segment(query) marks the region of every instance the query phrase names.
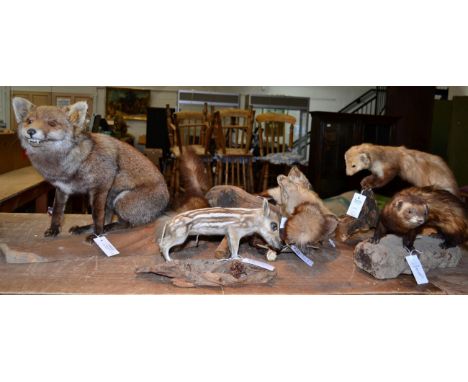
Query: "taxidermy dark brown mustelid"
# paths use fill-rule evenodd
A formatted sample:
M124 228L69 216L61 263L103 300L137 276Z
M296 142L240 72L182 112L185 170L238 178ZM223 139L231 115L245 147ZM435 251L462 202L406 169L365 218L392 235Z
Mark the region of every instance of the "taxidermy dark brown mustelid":
M397 193L385 206L381 213L378 226L371 242L378 243L380 239L388 233L394 233L403 237L403 245L410 249L414 249L414 240L424 226L435 228L445 241L440 244L441 248L449 248L463 243L468 240L468 210L465 204L450 192L432 187L411 187Z
M196 153L192 147L184 146L182 150L179 166L181 182L185 190L184 197L175 209L178 213L191 210L209 207L209 205L205 195L211 187L210 176L205 165L200 157Z
M45 236L55 236L59 233L65 207L69 194L88 194L92 209L93 225L78 227L73 227L70 231L77 234L93 230L97 236L108 230L120 226L135 226L148 223L156 219L165 209L169 200L169 193L162 174L150 160L131 146L107 135L90 133L83 131L87 108L86 102L79 102L63 108L52 106L36 106L26 99L15 97L12 102L18 126L18 136L32 164L46 180L56 187L51 223L50 227L45 231ZM118 216L119 222L110 224L114 213Z

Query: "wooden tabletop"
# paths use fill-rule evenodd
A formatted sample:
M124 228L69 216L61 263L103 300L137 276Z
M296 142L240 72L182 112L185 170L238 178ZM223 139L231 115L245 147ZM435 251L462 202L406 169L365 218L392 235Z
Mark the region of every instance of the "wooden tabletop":
M45 181L44 178L31 166L26 167L22 168L16 170L10 171L0 175L0 203L12 197L13 197L26 190L34 187Z
M66 232L71 225L91 223L91 215L66 215L62 232L56 239L42 237L50 221L46 214L0 213L0 242L25 253L32 252L31 257L23 258L24 263L8 263L6 257L0 253L0 293L17 294L295 294L427 294L468 293L468 261L464 257L457 268L439 270L428 273L430 284L418 286L411 275L402 275L392 280L378 280L356 267L353 262L353 248L339 243L336 251L328 250L317 251L311 255L315 263L311 269L292 253L280 254L273 264L279 273L277 279L269 285L255 285L231 288L222 287L184 288L173 286L169 280L152 274L135 274L136 268L164 261L155 242L155 230L160 229L161 221L148 226L107 234L108 239L120 250L121 254L108 258L94 245L86 243L83 236L72 236ZM198 247L172 253L173 259L212 258L218 242L214 241L201 241ZM240 255L266 261L264 256L244 242L240 249Z

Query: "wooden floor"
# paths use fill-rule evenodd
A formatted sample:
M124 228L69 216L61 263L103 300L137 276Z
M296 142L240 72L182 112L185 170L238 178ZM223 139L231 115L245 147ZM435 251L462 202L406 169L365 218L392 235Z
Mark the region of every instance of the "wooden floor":
M427 275L431 284L419 287L412 276L402 275L396 279L381 281L356 268L353 262L352 247L339 244L336 250L318 251L311 256L315 263L311 269L293 254L281 254L273 264L277 267L278 278L269 285L248 286L232 288L211 287L201 288L177 288L163 277L150 274L139 275L134 272L136 268L164 261L155 243L155 230L160 228L160 223L125 231L110 233L107 238L121 251L120 255L108 258L96 247L85 242L83 236L71 236L67 233L70 226L89 223L92 218L88 215L66 215L63 233L55 239L43 238L43 233L48 226L50 218L45 214L12 214L0 213L0 241L22 254L18 259L27 263L8 263L4 255L0 255L0 293L9 294L460 294L468 294L468 259L464 258L458 268L433 271ZM173 254L173 259L212 258L217 242L201 241L198 248L191 248ZM242 244L240 255L265 261L264 256L246 244ZM29 252L31 257L23 255Z

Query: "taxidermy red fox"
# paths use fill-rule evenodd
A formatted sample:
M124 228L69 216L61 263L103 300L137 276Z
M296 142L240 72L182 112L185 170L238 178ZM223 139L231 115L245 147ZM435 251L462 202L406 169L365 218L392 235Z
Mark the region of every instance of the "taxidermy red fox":
M125 227L145 224L156 219L167 206L169 199L169 193L162 175L149 159L129 145L109 136L84 132L83 127L88 106L86 102L79 102L63 108L52 106L35 106L26 99L15 97L12 102L18 126L18 136L32 164L44 178L56 187L51 223L50 227L45 232L45 236L55 236L59 233L65 207L68 197L73 194L88 194L92 210L93 225L71 228L70 232L77 234L93 230L96 235L117 227ZM119 221L111 224L113 214L118 215Z

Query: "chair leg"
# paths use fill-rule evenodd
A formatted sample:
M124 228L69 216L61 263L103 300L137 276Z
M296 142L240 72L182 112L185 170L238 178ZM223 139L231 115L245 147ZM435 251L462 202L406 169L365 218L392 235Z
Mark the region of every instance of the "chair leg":
M253 167L252 160L250 159L248 160L249 174L249 187L247 191L250 193L252 193L254 192L253 181L254 183L253 171Z
M263 178L262 191L266 190L268 188L269 174L269 162L267 161L264 162L263 171Z

